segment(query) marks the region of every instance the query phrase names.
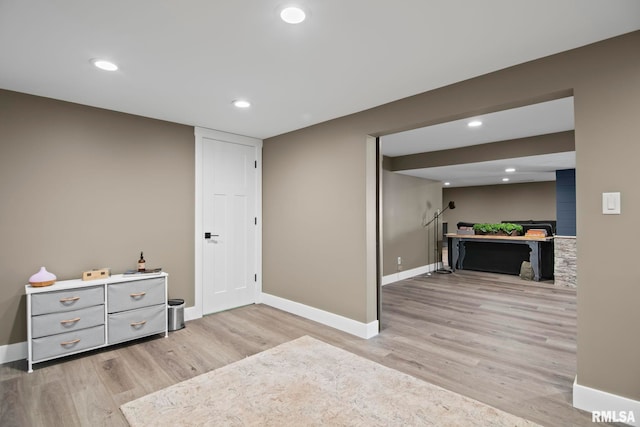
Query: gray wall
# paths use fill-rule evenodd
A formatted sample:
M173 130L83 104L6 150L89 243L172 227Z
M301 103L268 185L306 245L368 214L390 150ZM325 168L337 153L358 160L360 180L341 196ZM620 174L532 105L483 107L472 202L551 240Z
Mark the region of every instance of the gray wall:
M428 227L423 227L424 219L431 219L438 208L442 208L442 188L439 182L408 176L383 170L382 203L382 220L383 276L423 266L435 262L435 256L433 240L434 224ZM398 257L402 257L402 266L397 265Z
M61 280L81 277L82 271L109 266L114 274L134 267L142 249L149 267L160 267L169 273L169 296L184 298L190 306L194 300L194 135L191 127L7 91L0 90L0 237L0 270L2 274L0 285L0 345L26 341L26 316L24 286L40 266L45 266Z
M625 268L606 269L603 265L627 266L636 263L635 239L628 239L629 230L635 230L640 211L637 182L637 159L640 155L640 145L636 143L640 93L640 31L492 73L267 140L264 145L264 258L263 287L268 292L360 321L375 320L375 305L367 297L376 285L369 277L365 255L370 248L366 236L366 135L377 136L567 96L574 94L577 195L578 263L578 384L639 400L640 342L634 339L640 319L637 303L640 299L640 288L633 270ZM622 195L622 215L601 215L601 192L620 191ZM608 230L601 234L592 230Z
M321 127L314 127L303 131L305 138L298 138L296 133L285 134L263 146L263 291L267 293L338 314L363 322L375 320L375 304L368 309L366 301L371 292L365 286L367 274L366 243L366 135L341 127L335 130L325 130Z
M496 223L505 220L556 220L556 190L555 181L544 182L482 186L447 188L443 189L443 200L446 204L451 200L455 201L456 209L447 211L443 214L444 218L448 223L450 232L455 232L456 224L461 221L466 222L483 222Z

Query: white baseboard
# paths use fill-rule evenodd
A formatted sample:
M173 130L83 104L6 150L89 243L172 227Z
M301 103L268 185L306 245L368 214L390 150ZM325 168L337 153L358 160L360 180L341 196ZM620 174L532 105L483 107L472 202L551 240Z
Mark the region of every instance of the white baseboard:
M194 306L190 307L185 307L184 314L184 320L187 321L195 320L201 318L202 318L202 312Z
M17 343L0 346L0 364L8 363L14 361L23 359L27 359L28 354L28 350L27 341Z
M633 412L633 417L635 420L627 424L634 426L640 426L640 401L634 400L592 388L578 384L576 376L573 386L573 406L577 408L590 412L597 411L612 411L616 413L626 413Z
M393 283L403 280L430 272L443 267L443 263L435 263L423 266L385 276L382 277L382 286Z
M368 339L379 333L379 326L377 320L366 324L329 312L276 296L269 294L263 293L260 299L262 303L279 309L337 329L351 334L361 338Z

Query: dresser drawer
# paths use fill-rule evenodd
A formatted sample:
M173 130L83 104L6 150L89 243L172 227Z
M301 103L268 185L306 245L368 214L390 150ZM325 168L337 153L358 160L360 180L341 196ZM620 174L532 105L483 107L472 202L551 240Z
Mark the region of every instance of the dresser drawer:
M83 309L56 313L46 314L32 317L32 337L35 338L77 330L105 324L104 305L96 305L98 306L88 307Z
M105 341L104 337L105 333L105 329L104 324L90 328L34 339L32 341L33 361L60 356L77 352L104 345Z
M167 325L167 320L166 315L167 311L166 304L164 304L134 310L110 314L108 318L108 342L111 344L157 333L165 332Z
M31 314L36 315L75 310L96 305L104 304L104 290L102 286L92 287L58 291L39 293L31 295Z
M165 283L163 278L148 279L114 284L107 286L108 302L108 312L113 313L160 304L166 304L165 297Z

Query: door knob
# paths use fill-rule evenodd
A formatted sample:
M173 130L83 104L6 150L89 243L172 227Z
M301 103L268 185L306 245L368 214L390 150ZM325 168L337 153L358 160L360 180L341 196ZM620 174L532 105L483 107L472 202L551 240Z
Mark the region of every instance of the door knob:
M204 234L204 238L207 239L209 239L213 237L219 237L219 235L217 234L213 234L209 232L205 232Z

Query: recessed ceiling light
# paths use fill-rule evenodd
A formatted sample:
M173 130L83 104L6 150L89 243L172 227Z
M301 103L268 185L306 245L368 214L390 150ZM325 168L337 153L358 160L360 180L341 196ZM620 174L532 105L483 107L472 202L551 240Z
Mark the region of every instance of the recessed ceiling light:
M249 108L251 105L252 104L248 101L238 99L240 100L235 100L233 101L233 105L238 108Z
M449 182L444 182L443 185L445 186L449 186L452 184Z
M94 64L93 65L100 69L107 71L114 71L118 70L118 66L115 64L109 61L100 59L93 59L90 61Z
M509 178L505 178L507 177L503 178L502 179L503 182L508 182L509 180Z
M291 24L297 24L302 22L305 20L306 16L305 12L301 8L292 6L293 7L287 7L282 10L280 14L281 19L285 22Z
M482 122L478 120L474 120L468 123L468 127L478 127L482 125Z
M512 173L516 171L516 169L514 168L507 168L506 167L505 172L510 173Z

